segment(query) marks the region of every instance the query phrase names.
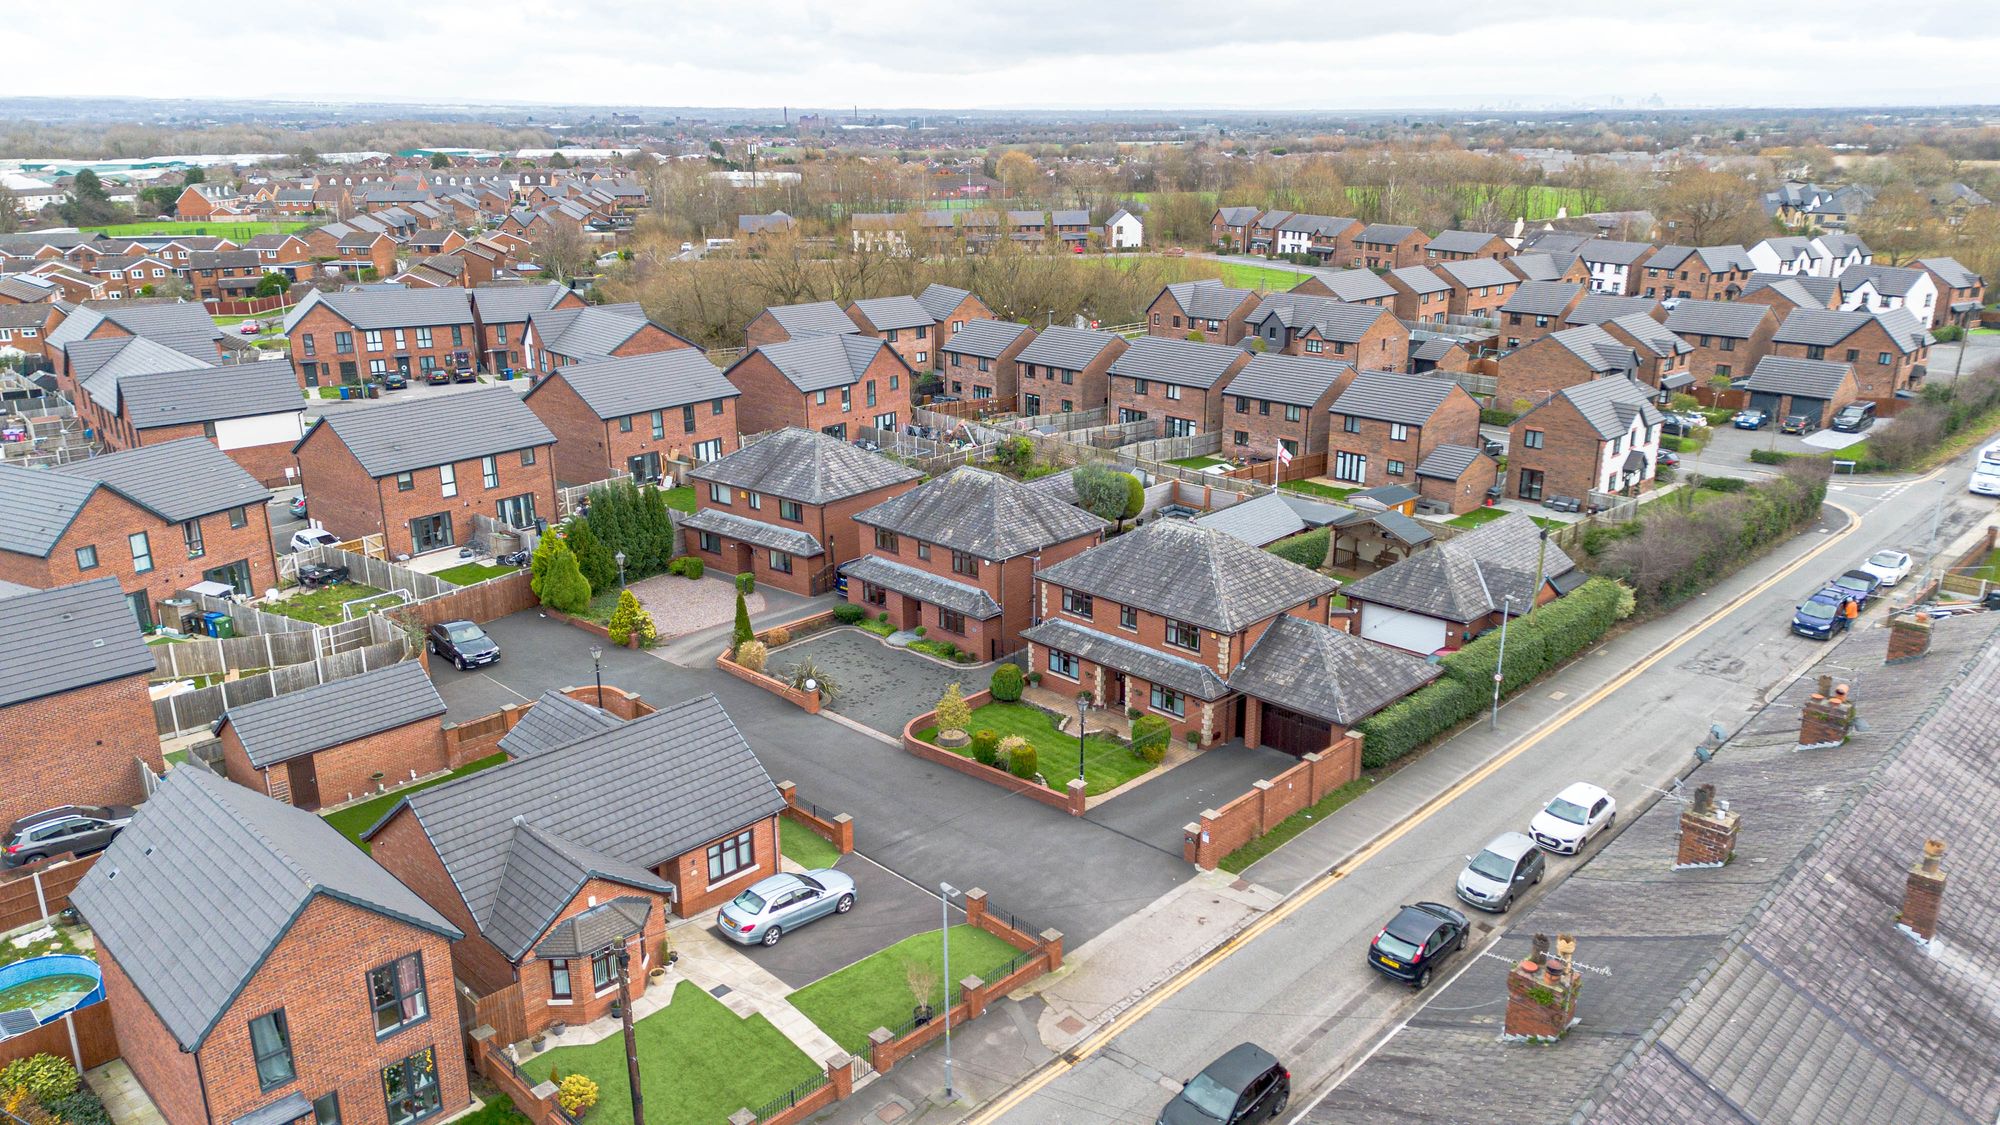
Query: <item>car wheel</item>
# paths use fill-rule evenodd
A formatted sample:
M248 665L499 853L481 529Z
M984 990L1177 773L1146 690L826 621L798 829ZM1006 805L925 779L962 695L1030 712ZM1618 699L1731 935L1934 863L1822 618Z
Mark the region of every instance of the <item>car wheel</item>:
M455 658L454 662L461 671L470 671L470 665L463 656Z
M1510 910L1514 902L1514 896L1510 893L1499 906L1499 912L1504 913Z
M1462 951L1466 948L1469 938L1469 933L1461 933L1461 934L1454 948L1457 951ZM1509 900L1511 903L1511 895Z
M1432 970L1428 968L1424 968L1419 974L1414 983L1415 989L1420 991L1426 989L1432 978Z
M773 926L764 934L761 940L761 944L767 947L774 946L781 940L782 934L781 928L777 926Z
M841 896L836 905L836 912L844 914L850 911L854 904L854 896L852 893Z
M1532 882L1532 885L1540 885L1543 880L1544 872L1538 872L1535 876Z
M432 642L427 642L427 647L432 656L436 656L441 655L438 647L434 641Z
M1281 1115L1288 1106L1289 1096L1289 1087L1279 1090L1272 1104L1270 1117L1275 1119Z

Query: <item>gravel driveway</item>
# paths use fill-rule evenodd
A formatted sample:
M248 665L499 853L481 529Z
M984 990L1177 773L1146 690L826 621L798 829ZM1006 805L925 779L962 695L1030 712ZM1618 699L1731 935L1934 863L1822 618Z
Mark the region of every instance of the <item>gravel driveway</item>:
M683 636L712 626L733 623L736 591L732 579L712 577L693 580L674 575L660 574L630 584L630 588L653 618L659 639ZM752 593L745 598L748 610L754 616L766 608L762 593Z

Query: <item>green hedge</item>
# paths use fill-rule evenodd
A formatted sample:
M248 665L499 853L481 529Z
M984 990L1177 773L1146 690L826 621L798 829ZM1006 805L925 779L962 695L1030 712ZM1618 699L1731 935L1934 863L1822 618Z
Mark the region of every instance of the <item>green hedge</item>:
M1284 539L1271 544L1265 549L1281 558L1299 565L1316 570L1326 565L1330 543L1330 529L1323 527Z
M1514 412L1500 408L1489 407L1480 409L1480 420L1482 424L1497 426L1510 426L1519 417Z
M1365 768L1377 768L1389 764L1444 733L1479 710L1488 696L1454 679L1443 678L1362 721L1359 728L1364 734L1362 763Z

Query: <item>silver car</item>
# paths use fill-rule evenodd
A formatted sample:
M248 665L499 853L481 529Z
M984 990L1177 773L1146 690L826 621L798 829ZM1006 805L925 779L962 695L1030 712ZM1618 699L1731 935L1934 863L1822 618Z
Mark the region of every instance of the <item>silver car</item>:
M833 869L817 869L798 874L780 874L758 881L717 911L717 926L726 937L741 944L776 945L788 931L829 914L850 912L855 902L855 884L848 875Z
M1457 879L1455 891L1461 900L1480 909L1495 912L1505 912L1512 906L1517 896L1543 880L1544 862L1541 851L1529 836L1516 832L1506 832L1495 838L1477 855L1472 857Z

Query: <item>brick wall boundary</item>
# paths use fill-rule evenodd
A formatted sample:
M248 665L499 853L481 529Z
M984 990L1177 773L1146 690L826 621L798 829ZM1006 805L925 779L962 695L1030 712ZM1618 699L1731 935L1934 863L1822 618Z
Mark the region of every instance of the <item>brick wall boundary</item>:
M1277 824L1359 777L1363 736L1357 731L1349 731L1319 752L1302 755L1299 764L1269 778L1254 781L1250 790L1216 808L1203 810L1196 821L1184 826L1183 859L1202 870L1215 870L1222 858L1272 830Z
M775 678L739 665L735 662L729 649L725 649L715 657L715 667L734 677L772 694L812 714L818 714L822 705L821 694L816 690L809 692L800 691Z
M781 816L801 825L835 846L842 856L854 852L853 824L851 816L844 813L828 816L809 802L801 804L797 796L797 786L787 779L776 784L786 806L781 812Z
M532 701L524 704L506 704L499 711L460 722L443 722L447 760L452 769L498 752L500 740L517 724L536 703ZM627 721L652 713L657 710L636 694L607 684L600 690L593 685L564 687L562 693L576 700L597 706Z
M901 734L901 743L906 752L921 759L946 767L1075 816L1082 816L1087 810L1083 786L1074 783L1063 791L1017 777L1008 771L987 765L917 738L916 731L938 724L935 709L918 715L905 724ZM982 690L964 697L968 707L975 709L991 701L991 690Z

